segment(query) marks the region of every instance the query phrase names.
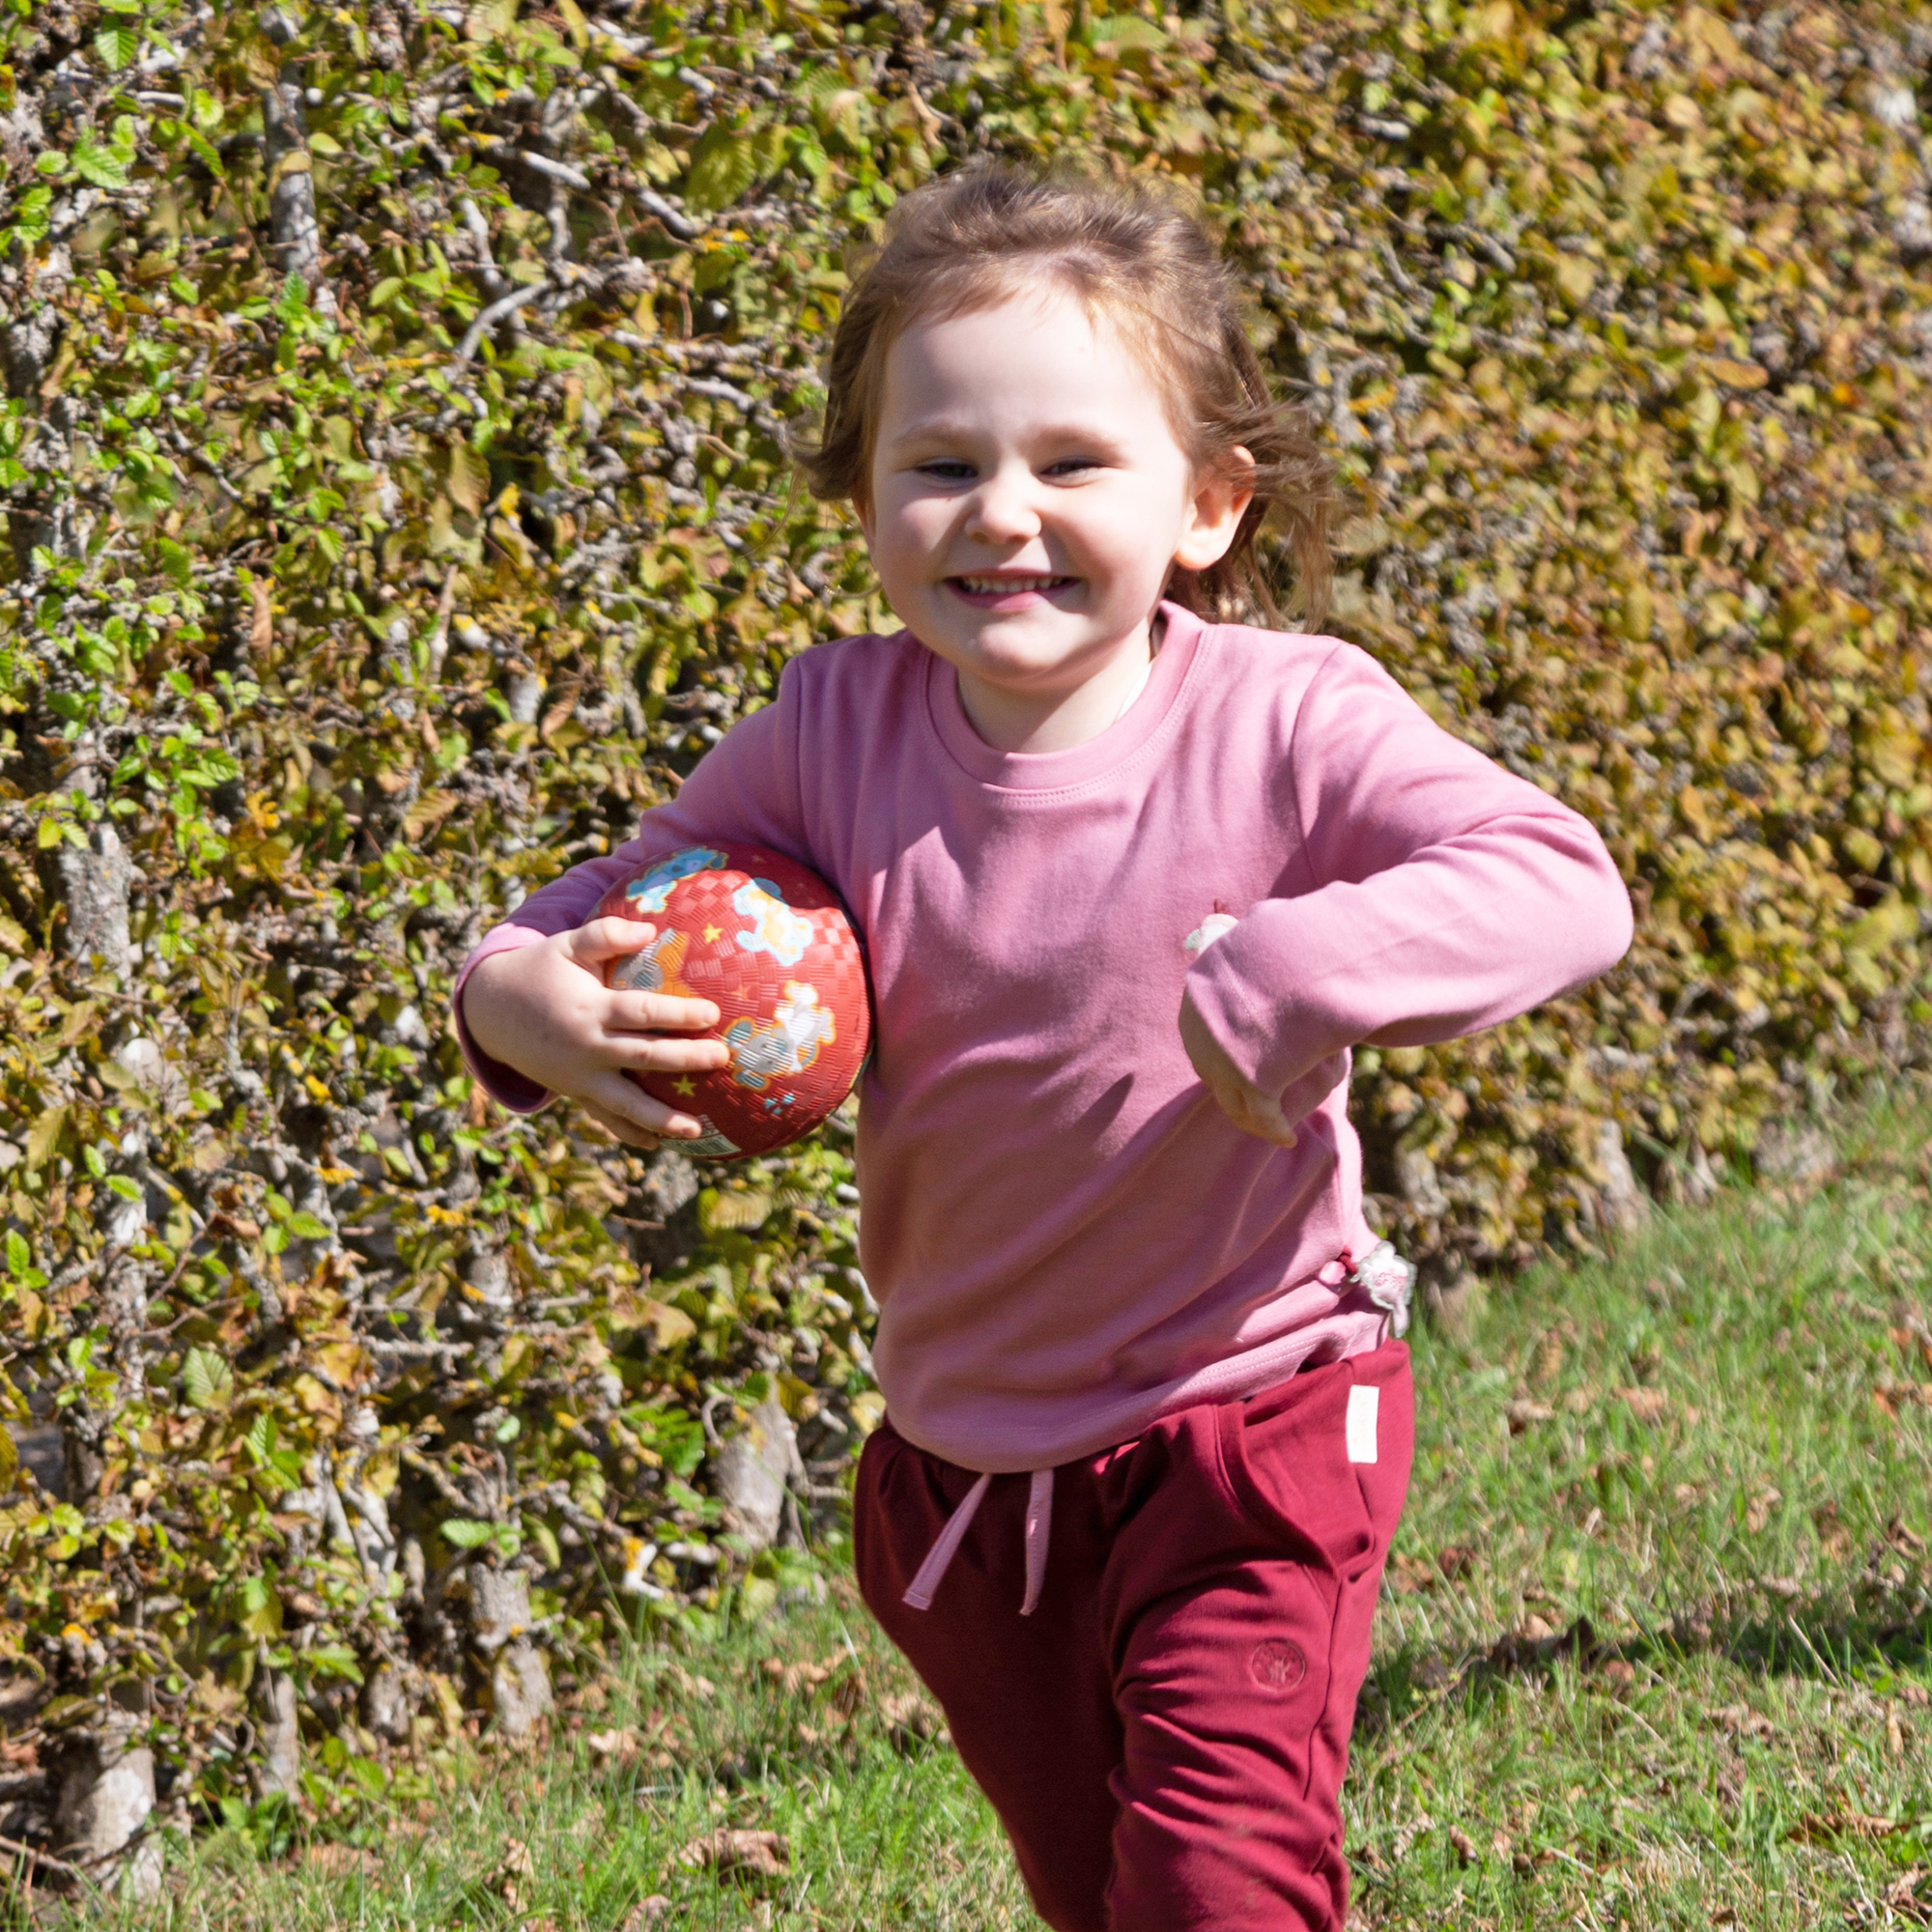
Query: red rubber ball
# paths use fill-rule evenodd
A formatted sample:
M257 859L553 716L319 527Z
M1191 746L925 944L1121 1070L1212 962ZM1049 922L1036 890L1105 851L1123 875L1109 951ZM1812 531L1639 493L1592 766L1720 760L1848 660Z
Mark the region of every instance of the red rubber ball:
M605 893L595 916L630 918L656 928L647 945L606 968L610 986L712 1000L722 1016L705 1037L724 1038L732 1051L728 1066L704 1073L632 1075L654 1097L703 1122L703 1139L668 1143L685 1151L725 1160L755 1154L786 1145L811 1131L844 1100L855 1083L870 1043L870 1012L863 955L856 936L831 886L809 869L772 851L745 843L689 846L653 861Z

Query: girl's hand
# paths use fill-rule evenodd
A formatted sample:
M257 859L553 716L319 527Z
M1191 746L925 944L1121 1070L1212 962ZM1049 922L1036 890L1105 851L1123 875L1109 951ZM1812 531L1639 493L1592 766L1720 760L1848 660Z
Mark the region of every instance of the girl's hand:
M673 1110L623 1076L627 1072L700 1072L727 1065L730 1051L722 1040L663 1037L668 1033L702 1030L717 1023L720 1011L711 1002L642 991L614 991L604 984L605 963L637 952L656 934L652 924L608 916L519 950L492 954L477 966L464 988L464 1019L481 1051L578 1104L620 1141L649 1149L666 1139L697 1138L705 1129L694 1116Z
M1244 1077L1208 1030L1194 1006L1190 993L1183 1001L1179 1018L1179 1033L1192 1065L1217 1104L1237 1129L1285 1148L1294 1146L1297 1134L1285 1116L1277 1098L1263 1092Z

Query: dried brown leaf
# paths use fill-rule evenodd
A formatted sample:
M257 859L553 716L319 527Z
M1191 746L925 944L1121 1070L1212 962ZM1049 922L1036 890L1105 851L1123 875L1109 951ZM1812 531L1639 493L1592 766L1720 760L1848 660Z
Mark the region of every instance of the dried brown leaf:
M1616 1394L1636 1420L1647 1425L1653 1425L1661 1421L1668 1411L1669 1401L1662 1391L1643 1386L1618 1388Z
M675 1855L677 1862L689 1867L711 1868L721 1873L737 1872L763 1877L781 1877L789 1869L790 1855L788 1840L780 1833L767 1831L724 1828L685 1844Z

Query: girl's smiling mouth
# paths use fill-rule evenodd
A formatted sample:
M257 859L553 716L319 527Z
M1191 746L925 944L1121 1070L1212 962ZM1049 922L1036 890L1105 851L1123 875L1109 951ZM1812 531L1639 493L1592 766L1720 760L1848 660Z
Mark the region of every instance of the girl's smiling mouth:
M1079 580L1071 576L1027 573L995 573L960 574L945 579L948 588L964 601L979 608L997 608L1022 605L1073 586Z

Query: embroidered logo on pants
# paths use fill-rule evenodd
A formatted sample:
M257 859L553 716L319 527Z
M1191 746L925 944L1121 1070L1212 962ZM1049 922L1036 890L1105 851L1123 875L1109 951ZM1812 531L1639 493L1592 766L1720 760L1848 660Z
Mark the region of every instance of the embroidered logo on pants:
M1286 1691L1298 1687L1306 1677L1307 1665L1303 1651L1290 1639L1266 1639L1254 1647L1249 1663L1250 1673L1255 1682L1265 1690Z

